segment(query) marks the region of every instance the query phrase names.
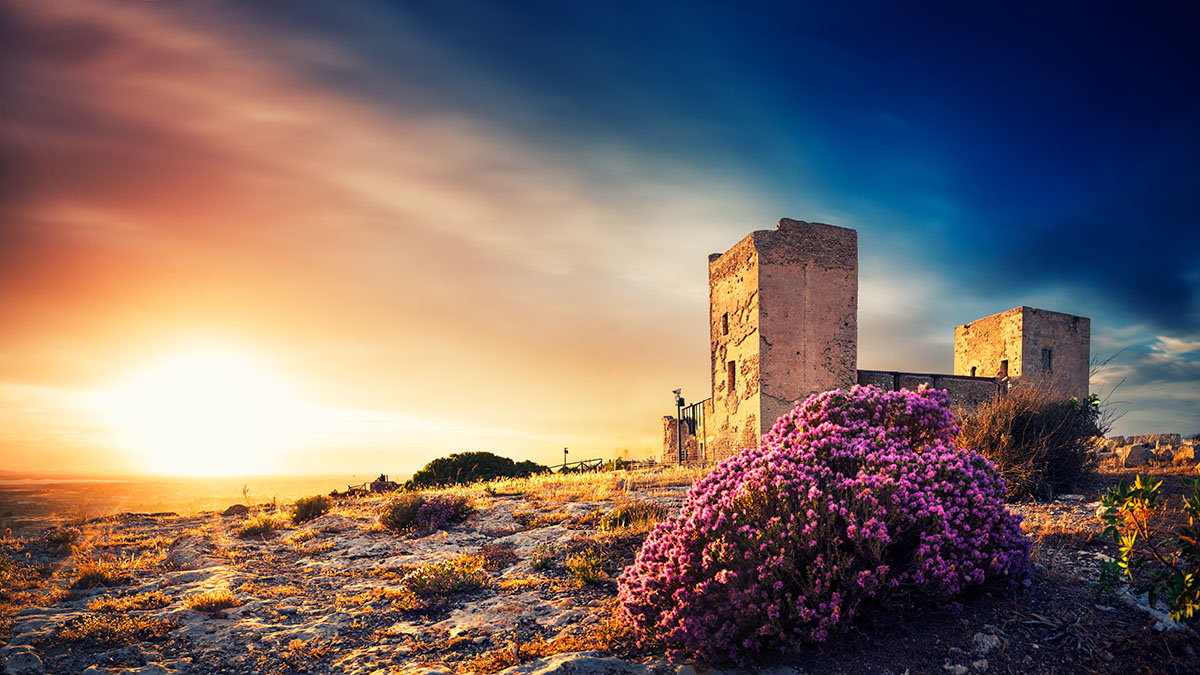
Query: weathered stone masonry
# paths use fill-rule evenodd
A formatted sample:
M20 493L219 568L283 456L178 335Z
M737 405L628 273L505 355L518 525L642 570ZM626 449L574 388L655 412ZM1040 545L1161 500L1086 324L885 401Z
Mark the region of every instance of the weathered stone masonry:
M819 392L859 384L872 384L888 390L915 388L922 383L948 391L956 405L970 409L997 395L1023 375L1049 376L1069 396L1087 397L1089 319L1023 307L957 327L955 334L955 370L953 375L857 370L857 318L858 284L857 232L851 229L784 218L773 231L753 231L723 254L709 255L711 398L695 406L682 425L672 417L664 417L664 461L716 461L753 445L797 401Z

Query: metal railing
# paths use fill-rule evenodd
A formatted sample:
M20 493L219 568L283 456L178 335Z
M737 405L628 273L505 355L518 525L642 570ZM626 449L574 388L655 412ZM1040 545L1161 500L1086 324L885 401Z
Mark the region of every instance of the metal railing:
M561 464L548 467L553 472L561 473L568 469L580 472L594 472L602 470L606 460L600 458Z
M705 410L705 406L712 398L708 398L680 408L680 427L678 431L682 433L682 424L687 423L688 431L695 440L697 447L693 456L686 447L682 452L683 456L679 457L680 463L702 461L708 461L707 448L707 432Z

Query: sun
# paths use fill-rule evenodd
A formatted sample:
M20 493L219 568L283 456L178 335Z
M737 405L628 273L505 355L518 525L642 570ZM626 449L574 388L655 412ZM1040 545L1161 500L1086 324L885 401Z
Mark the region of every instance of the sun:
M147 473L178 475L244 475L280 472L280 456L305 420L307 412L293 389L254 361L250 356L233 350L207 348L181 352L153 364L97 395L96 404L115 435L115 442L128 451L136 453Z

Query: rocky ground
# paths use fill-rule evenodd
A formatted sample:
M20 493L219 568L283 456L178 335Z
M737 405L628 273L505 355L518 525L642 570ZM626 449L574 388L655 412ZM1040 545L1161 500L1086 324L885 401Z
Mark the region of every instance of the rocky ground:
M623 505L645 502L676 510L696 472L667 470L656 473L618 473L500 483L457 491L478 509L465 523L429 535L397 534L377 524L383 496L340 501L328 513L299 525L285 524L279 511L276 531L237 536L254 519L271 518L276 507L258 507L242 515L120 515L89 521L75 531L55 530L35 540L5 538L0 545L10 563L1 569L0 656L6 673L665 673L743 672L724 664L670 663L658 651L637 649L616 616L616 574L629 563L645 535L646 522L601 529L602 516ZM764 661L755 673L859 673L1198 672L1197 633L1171 626L1128 593L1105 605L1091 587L1104 556L1115 555L1115 546L1101 539L1096 511L1102 491L1134 470L1109 468L1085 491L1050 503L1018 505L1034 543L1035 576L1023 591L1008 597L985 594L965 600L962 607L924 609L901 616L885 616L784 662ZM433 565L457 582L417 596L400 591L400 578ZM1162 476L1173 495L1181 494L1185 471L1173 469Z

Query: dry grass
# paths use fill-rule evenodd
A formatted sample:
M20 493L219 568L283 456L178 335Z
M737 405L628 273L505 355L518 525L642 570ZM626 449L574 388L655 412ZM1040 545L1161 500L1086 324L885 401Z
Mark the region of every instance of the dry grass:
M292 668L301 669L318 660L330 652L331 646L317 638L307 641L293 638L279 654L280 658Z
M546 657L561 653L588 652L599 652L603 654L624 654L633 652L636 635L634 629L619 619L612 619L604 624L573 634L561 635L549 641L539 637L527 642L519 642L514 639L504 646L486 653L468 662L465 667L472 672L488 674L496 673L529 660Z
M68 620L39 643L44 646L101 647L126 646L144 642L164 641L176 624L169 620L127 615L119 613L104 613L102 614L85 614Z
M103 613L110 612L125 612L137 610L146 610L159 609L170 605L173 601L163 593L159 591L138 594L120 597L102 597L91 600L87 606L90 611Z
M261 514L243 522L235 531L235 535L240 538L261 537L265 537L285 527L285 522L278 516L267 514Z
M633 500L620 504L617 508L605 514L600 520L598 528L605 531L624 530L629 532L648 533L658 523L666 519L669 511L663 506L655 502L643 500Z
M1106 432L1099 408L1086 401L1063 401L1046 380L1014 386L1005 396L993 399L971 414L960 417L960 430L956 438L957 447L973 449L992 461L1003 476L1008 486L1007 500L1048 499L1054 495L1072 492L1093 474L1097 461L1092 441Z
M289 584L282 584L270 585L252 581L244 583L237 587L236 591L240 594L249 595L257 597L270 598L284 597L304 593L303 589L297 586Z
M78 549L75 555L75 578L69 583L69 588L73 590L83 590L101 587L111 587L129 584L133 580L130 571L133 565L127 560L108 555L95 556L89 551Z
M214 612L239 606L243 603L234 593L227 588L221 588L190 597L187 602L188 607L197 611L208 612Z

